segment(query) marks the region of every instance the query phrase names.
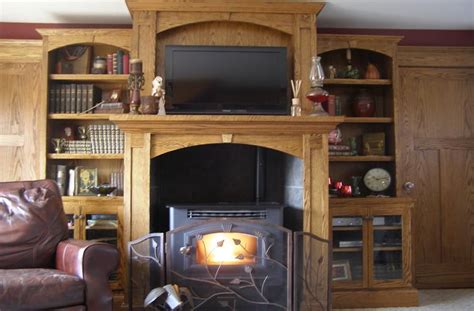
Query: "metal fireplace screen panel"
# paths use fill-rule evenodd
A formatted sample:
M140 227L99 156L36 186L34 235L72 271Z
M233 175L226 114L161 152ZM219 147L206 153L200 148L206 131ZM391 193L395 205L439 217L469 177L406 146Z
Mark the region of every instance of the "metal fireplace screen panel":
M331 310L331 279L332 275L331 264L332 261L331 256L332 254L331 245L328 240L322 239L310 233L304 232L295 232L293 240L294 245L293 254L293 311L312 311Z
M163 252L164 248L164 233L153 233L128 243L129 272L128 297L129 309L133 309L144 310L144 299L152 289L164 285L164 256Z
M269 224L264 224L260 221L220 219L206 222L202 222L178 228L167 233L167 283L178 285L180 289L188 293L186 300L183 310L233 310L258 311L289 310L291 306L291 235L291 231L282 227Z

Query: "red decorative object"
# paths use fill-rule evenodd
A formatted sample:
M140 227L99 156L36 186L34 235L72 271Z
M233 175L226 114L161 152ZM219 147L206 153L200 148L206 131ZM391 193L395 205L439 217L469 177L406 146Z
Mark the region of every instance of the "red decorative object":
M352 189L351 185L343 185L343 186L340 191L340 195L344 197L351 197L352 195Z
M354 101L352 107L353 112L354 116L359 117L373 117L375 113L375 102L373 98L366 89L361 89L360 91L354 99Z
M343 186L343 182L341 181L336 181L334 184L334 188L338 190L339 191L341 190Z

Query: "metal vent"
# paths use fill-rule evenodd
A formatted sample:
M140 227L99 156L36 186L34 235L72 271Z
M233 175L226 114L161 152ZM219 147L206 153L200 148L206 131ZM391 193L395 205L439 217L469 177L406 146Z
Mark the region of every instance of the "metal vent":
M187 210L187 217L191 219L217 218L244 218L263 219L267 219L267 210Z

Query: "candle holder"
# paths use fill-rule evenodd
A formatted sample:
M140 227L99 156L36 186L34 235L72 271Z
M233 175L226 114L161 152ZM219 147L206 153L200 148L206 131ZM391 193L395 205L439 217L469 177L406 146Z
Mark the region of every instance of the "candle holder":
M139 114L140 100L140 92L142 89L145 82L144 75L142 71L142 61L138 59L131 59L130 62L130 72L128 80L128 88L131 94L130 97L130 114Z

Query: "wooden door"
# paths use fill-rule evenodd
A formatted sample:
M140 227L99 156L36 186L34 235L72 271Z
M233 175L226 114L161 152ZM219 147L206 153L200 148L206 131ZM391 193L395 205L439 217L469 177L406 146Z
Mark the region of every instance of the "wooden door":
M40 135L42 127L41 123L43 118L40 102L41 95L40 86L41 67L40 63L41 51L41 41L0 40L0 160L0 181L9 181L30 180L40 178L40 147Z
M398 108L398 145L400 158L398 164L399 181L398 194L412 196L416 201L414 212L414 229L415 285L420 288L443 287L474 287L474 68L443 68L401 67L400 72L400 98ZM415 188L410 192L402 189L405 182L414 182Z

